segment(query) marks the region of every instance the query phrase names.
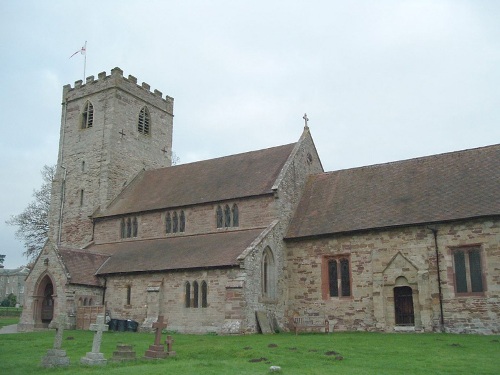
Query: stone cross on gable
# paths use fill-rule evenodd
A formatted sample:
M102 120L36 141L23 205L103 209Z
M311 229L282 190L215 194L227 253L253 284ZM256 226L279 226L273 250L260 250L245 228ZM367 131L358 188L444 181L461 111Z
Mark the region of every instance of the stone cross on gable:
M64 314L60 314L57 319L51 321L50 325L49 323L49 328L55 328L56 330L56 335L54 340L54 344L53 348L56 349L61 349L63 334L64 330L66 326L66 317Z
M158 316L158 321L152 324L152 328L156 329L155 337L155 341L154 345L161 345L161 339L162 329L167 327L167 323L164 323L164 317L162 316Z
M92 349L92 353L99 353L100 351L100 347L102 340L102 335L103 331L107 331L110 327L106 324L105 323L105 319L104 315L100 314L101 315L97 315L96 322L97 323L90 324L89 330L94 331L95 333L93 341Z
M308 126L308 122L309 120L306 113L305 113L303 117L303 118L305 122L305 127L307 130Z

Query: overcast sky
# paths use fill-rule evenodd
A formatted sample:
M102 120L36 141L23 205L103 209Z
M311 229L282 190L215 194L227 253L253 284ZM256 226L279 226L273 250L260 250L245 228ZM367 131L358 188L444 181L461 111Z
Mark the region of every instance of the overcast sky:
M500 143L500 1L424 1L293 1L235 1L93 1L5 0L0 2L0 100L1 120L0 155L3 165L0 169L0 254L6 254L5 268L13 268L26 264L23 245L14 236L15 228L4 224L10 216L21 212L32 199L32 189L40 187L42 166L56 163L60 123L62 86L83 79L83 55L68 57L87 43L87 77L120 66L126 77L130 74L175 99L173 149L183 163L280 145L297 141L303 129L303 115L307 111L311 131L326 171L356 167Z

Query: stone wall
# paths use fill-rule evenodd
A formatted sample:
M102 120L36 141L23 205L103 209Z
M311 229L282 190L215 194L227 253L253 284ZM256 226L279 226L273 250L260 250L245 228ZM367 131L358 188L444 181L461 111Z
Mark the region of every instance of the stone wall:
M274 199L272 195L258 197L233 200L227 202L231 207L235 202L238 206L239 216L239 226L227 228L216 228L216 214L217 204L207 204L175 209L179 214L181 209L185 211L186 223L185 232L181 233L171 233L167 235L165 231L165 217L167 210L153 212L143 213L136 215L138 219L138 237L130 239L120 239L120 227L121 217L102 219L96 221L94 238L95 244L122 241L131 241L139 239L145 239L160 238L170 236L175 236L190 235L204 233L213 233L221 231L228 231L253 228L266 227L276 216L276 208Z
M216 270L200 270L144 274L134 274L115 276L111 275L107 276L106 307L113 319L131 319L139 322L142 330L148 330L159 315L164 315L168 322L168 330L189 333L221 332L227 318L231 319L230 314L225 313L228 308L226 298L231 300L233 296L226 296L226 286L238 273L238 269L218 269ZM200 284L199 297L199 307L186 307L185 300L185 292L186 282L191 283L191 301L193 297L192 285L195 280ZM201 284L203 280L207 283L208 291L207 297L208 307L201 307ZM130 286L130 304L127 304L127 290Z
M333 323L336 330L361 330L392 331L396 329L393 291L400 281L412 288L415 317L414 330L441 331L439 291L437 276L436 256L433 233L425 225L391 230L373 231L350 235L340 235L287 243L287 255L289 286L287 309L288 316L299 315L312 315L327 316ZM444 316L444 330L451 332L468 332L485 333L500 332L500 326L498 316L500 312L498 274L500 262L500 221L476 220L462 223L436 225L437 233ZM481 296L458 297L455 293L451 248L466 245L480 245L486 289ZM344 255L350 258L351 297L330 297L324 292L328 281L325 265L325 258Z

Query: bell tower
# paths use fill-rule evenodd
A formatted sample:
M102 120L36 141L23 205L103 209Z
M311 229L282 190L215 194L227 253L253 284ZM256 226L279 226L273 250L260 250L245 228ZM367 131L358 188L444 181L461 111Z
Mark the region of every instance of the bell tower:
M137 84L137 79L130 75L126 79L121 68L114 68L109 76L104 72L98 74L97 80L92 76L86 78L86 82L76 81L73 89L70 84L63 87L61 123L59 149L56 175L52 185L51 204L49 215L49 238L55 243L63 246L82 247L92 241L93 235L92 215L104 209L133 178L142 170L171 166L173 121L173 98L165 96L158 90L151 91L147 83Z

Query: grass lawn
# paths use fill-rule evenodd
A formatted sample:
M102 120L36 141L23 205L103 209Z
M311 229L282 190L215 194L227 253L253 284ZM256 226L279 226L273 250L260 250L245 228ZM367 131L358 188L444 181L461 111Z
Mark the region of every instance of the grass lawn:
M93 333L88 331L64 331L63 347L71 359L69 368L45 369L40 366L41 359L53 344L55 331L0 335L0 361L2 374L55 374L59 373L114 374L268 374L270 365L282 366L281 374L491 374L500 374L500 336L455 335L447 334L389 334L367 333L302 334L250 335L246 336L186 335L173 334L176 357L163 360L149 361L142 359L127 363L110 363L105 367L85 367L80 364L80 359L92 346ZM139 359L154 341L154 334L120 332L104 332L101 350L106 358L110 358L118 343L133 344Z
M8 325L17 324L19 321L19 317L6 317L0 316L0 328L1 328ZM0 355L1 357L1 353Z

